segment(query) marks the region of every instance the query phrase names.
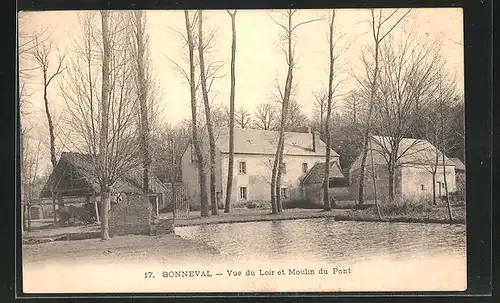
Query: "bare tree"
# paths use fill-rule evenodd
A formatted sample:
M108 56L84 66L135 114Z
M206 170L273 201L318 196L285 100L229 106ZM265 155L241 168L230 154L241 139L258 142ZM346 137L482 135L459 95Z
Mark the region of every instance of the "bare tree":
M328 94L323 91L319 91L314 93L314 100L317 106L315 107L316 111L316 113L319 117L319 123L320 133L323 137L324 134L324 130L325 126L324 122L324 118L327 111L327 104Z
M441 166L443 174L443 180L445 192L445 199L448 209L449 220L452 221L453 217L447 179L446 170L447 163L445 155L459 142L447 136L456 121L454 121L450 108L453 107L455 101L459 100L455 82L444 74L444 68L438 72L436 83L436 89L434 102L430 104L429 109L433 114L429 114L429 117L433 117L434 119L429 119L428 123L431 130L430 135L433 140L434 145L439 147L440 152L436 150L434 165L433 178L433 187L435 187L435 178L437 167ZM435 188L433 194L435 204Z
M211 119L214 129L216 128L229 127L230 125L230 109L225 106L214 106L213 103L210 107Z
M266 103L262 103L258 104L254 113L253 126L254 128L264 130L274 130L276 123L277 118L276 111L277 110L273 103L268 102Z
M68 111L68 122L75 135L72 142L75 148L89 155L93 166L89 167L90 173L95 174L100 187L101 214L101 238L105 240L109 239L108 215L110 207L110 199L117 179L125 176L138 167L140 158L137 150L138 136L134 121L137 116L137 95L131 62L131 55L126 46L129 41L126 29L129 24L128 15L120 12L101 11L100 14L92 13L86 13L81 20L83 35L74 51L75 56L65 82L61 87L62 95L66 102ZM101 27L96 26L100 20Z
M374 9L371 9L371 28L374 52L373 57L374 67L372 68L365 58L365 69L368 83L362 82L362 86L366 86L369 91L368 113L366 119L363 140L363 145L361 162L359 180L359 193L358 191L359 204L364 204L364 178L369 139L371 134L372 116L373 108L377 87L379 72L379 60L380 46L382 42L404 18L404 17L410 13L411 9L410 9L392 25L389 29L384 32L382 30L383 25L393 17L397 13L398 9L394 10L388 17L383 16L382 10L378 10L378 15L376 16Z
M229 150L228 171L228 175L226 187L225 207L224 212L229 214L230 210L230 205L232 189L233 174L234 164L234 137L235 103L235 85L236 75L235 71L236 51L236 16L237 10L231 11L227 10L227 13L231 16L232 32L231 57L231 77L230 100L229 125Z
M142 185L144 200L148 202L149 186L149 172L152 161L150 153L150 125L148 99L154 99L151 95L151 83L149 83L150 77L150 72L146 60L150 58L147 50L148 42L148 35L146 31L146 17L143 11L137 10L130 15L131 24L130 28L132 32L131 43L133 46L133 69L135 78L137 97L139 104L139 128L140 148L142 156L143 176L143 183Z
M438 72L441 68L439 51L420 42L416 42L409 36L402 40L401 45L396 45L390 40L385 43L381 53L381 64L377 94L377 102L374 106L374 127L381 134L386 135L386 139L377 141L383 152L384 158L387 162L388 178L389 201L394 201L395 179L395 174L400 159L420 148L418 139L407 146L400 146L404 137L413 137L416 123L420 118L418 114L418 108L424 100L428 100L434 90Z
M186 40L188 45L189 59L189 74L187 77L190 87L191 102L192 122L192 143L194 147L197 158L198 172L200 186L201 212L202 217L206 217L209 216L206 178L203 155L201 150L200 143L198 136L197 117L196 87L195 66L195 59L194 55L195 45L193 35L194 29L196 25L196 20L192 22L189 15L189 11L185 10Z
M330 16L329 25L329 78L328 87L327 102L325 134L326 138L326 158L324 171L323 192L323 196L324 210L329 211L333 208L330 202L329 191L330 158L331 156L331 140L330 133L331 123L330 123L332 108L332 102L334 86L333 84L335 71L334 70L335 59L334 50L334 25L336 13L336 9L333 9Z
M207 80L207 75L205 67L205 53L206 49L209 45L209 41L213 38L213 34L208 37L208 41L204 41L203 34L203 10L198 10L198 47L199 57L200 73L202 93L205 110L205 114L208 133L210 152L210 191L211 211L213 215L218 215L218 207L216 197L216 157L215 140L212 121L211 120L210 108L209 91Z
M205 54L211 46L211 42L214 37L214 32L209 33L205 40L202 36L202 42L200 46L198 35L199 33L199 13L197 12L192 15L187 10L184 12L185 18L186 33L172 29L184 40L188 50L188 57L183 59L189 66L189 70L184 69L179 63L167 57L173 68L188 82L190 89L191 119L190 123L191 137L191 143L195 151L198 171L198 176L200 187L200 195L201 215L205 217L209 215L209 209L207 191L206 160L201 147L203 139L199 137L203 134L203 129L207 127L206 114L204 120L202 111L205 106L205 98L204 94L210 92L211 87L214 79L217 78L216 74L223 65L217 62L204 62L204 67L205 89L202 90L201 95L203 102L203 108L198 107L198 98L197 93L202 81L201 76L196 78L196 71L197 67L202 68L198 49L198 56L195 56L194 52L199 47L203 48L203 59L206 61ZM209 109L210 122L213 115ZM208 108L211 108L210 103Z
M251 119L251 115L249 111L242 107L239 107L235 112L235 121L238 127L243 129L248 127L251 123L252 121Z
M293 43L296 30L301 26L321 19L311 19L293 24L294 15L298 12L296 9L288 9L280 13L284 18L283 22L276 21L271 15L271 19L284 31L283 37L286 42L286 46L282 47L288 69L285 84L283 92L278 86L281 101L282 99L281 119L277 149L273 165L271 185L271 195L272 213L275 214L281 212L282 208L280 196L281 179L281 175L283 164L284 134L286 126L289 102L293 86L293 71L296 64Z
M308 131L309 127L309 120L307 116L303 113L302 109L302 105L299 104L294 98L290 98L288 106L288 111L286 115L285 132L304 132ZM281 119L278 118L277 124L281 126Z
M35 44L31 52L37 67L41 70L42 74L43 97L45 112L48 124L49 139L50 145L50 159L53 171L57 164L55 141L55 132L53 118L51 113L48 92L50 85L55 77L59 76L64 70L63 64L64 60L64 55L59 57L57 61L55 70L51 73L49 70L51 64L50 59L52 48L50 42L45 42L39 43L36 37L35 40ZM53 190L53 200L54 222L55 224L57 219L55 213L55 194Z
M23 152L21 162L21 179L22 193L24 202L22 212L22 222L23 230L26 229L31 232L31 224L30 207L37 194L37 186L39 182L39 172L41 144L41 140L37 140L35 147L30 143L34 139L28 140L24 139L22 143ZM23 215L27 212L27 216Z

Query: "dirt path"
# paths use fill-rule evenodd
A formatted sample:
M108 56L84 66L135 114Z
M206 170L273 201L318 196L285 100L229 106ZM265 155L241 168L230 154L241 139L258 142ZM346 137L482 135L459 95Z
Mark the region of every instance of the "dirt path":
M108 263L118 263L124 261L142 261L155 260L168 262L169 259L181 259L185 261L216 257L219 253L215 248L211 248L191 240L187 240L173 234L169 234L155 237L151 236L134 236L136 235L115 237L107 241L102 241L98 239L94 239L75 241L61 241L46 243L27 245L22 245L23 261L26 263L35 263L51 261L64 262L71 262L100 261Z

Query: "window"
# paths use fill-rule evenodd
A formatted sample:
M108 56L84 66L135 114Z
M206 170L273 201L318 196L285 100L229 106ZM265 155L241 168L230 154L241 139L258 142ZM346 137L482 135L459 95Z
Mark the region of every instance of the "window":
M425 188L424 184L421 184L420 186L422 191L426 190L425 189Z
M287 199L288 197L288 192L287 188L281 188L280 195L281 198L283 199Z
M302 163L302 171L303 173L307 173L308 169L308 164L306 163Z
M245 187L240 187L240 200L247 200L247 188Z
M286 163L282 163L281 168L281 174L284 175L286 174Z
M240 161L239 164L239 174L246 174L247 170L246 167L246 162L244 161Z

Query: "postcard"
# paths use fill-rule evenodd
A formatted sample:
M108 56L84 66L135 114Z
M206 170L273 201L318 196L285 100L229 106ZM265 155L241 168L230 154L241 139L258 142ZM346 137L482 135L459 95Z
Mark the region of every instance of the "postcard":
M187 293L464 291L467 287L465 173L463 16L460 8L377 9L184 10L21 11L18 16L21 187L22 267L23 292L27 294L124 293Z

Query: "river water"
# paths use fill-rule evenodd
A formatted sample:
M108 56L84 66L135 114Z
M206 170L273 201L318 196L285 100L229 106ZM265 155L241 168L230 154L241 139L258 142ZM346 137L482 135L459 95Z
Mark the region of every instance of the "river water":
M359 290L464 290L466 283L466 232L465 225L335 221L331 218L310 219L224 224L202 225L176 228L176 233L184 238L201 242L219 250L221 259L228 264L236 264L243 268L248 264L267 264L300 268L318 268L318 266L348 268L357 272L356 281L363 281ZM346 281L347 288L351 285Z
M383 256L394 259L404 259L421 257L426 258L432 258L438 255L446 254L451 258L465 258L466 246L465 225L430 224L370 222L336 221L331 218L315 219L291 220L224 224L202 225L176 228L176 233L184 238L202 242L219 250L222 256L227 259L243 260L256 257L262 260L272 261L293 260L300 261L304 260L325 262L335 262L355 259L360 260L370 258L374 256Z

